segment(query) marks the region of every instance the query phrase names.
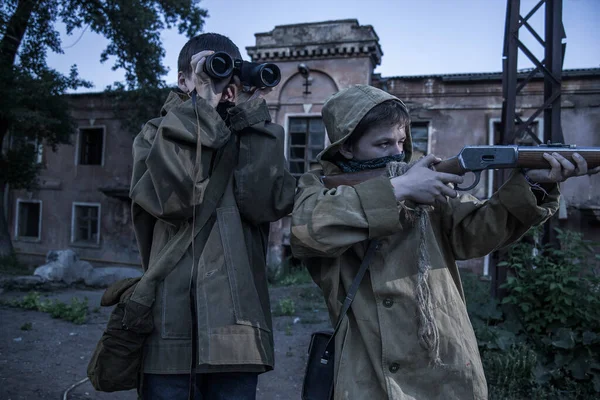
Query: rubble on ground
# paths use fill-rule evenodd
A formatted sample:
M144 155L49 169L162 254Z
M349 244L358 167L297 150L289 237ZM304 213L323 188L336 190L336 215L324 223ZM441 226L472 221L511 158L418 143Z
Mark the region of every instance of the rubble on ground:
M36 268L32 276L23 276L5 277L0 282L0 286L16 290L51 290L63 288L75 284L81 284L92 287L107 287L119 280L138 277L142 275L142 270L138 268L120 266L102 267L94 267L88 262L80 259L76 252L70 249L49 251L46 257L46 263Z

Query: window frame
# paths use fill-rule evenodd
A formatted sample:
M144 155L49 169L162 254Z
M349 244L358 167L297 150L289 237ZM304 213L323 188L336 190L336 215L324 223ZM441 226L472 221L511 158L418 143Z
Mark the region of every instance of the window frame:
M101 239L101 203L95 202L73 202L72 205L71 228L71 234L70 241L71 245L82 246L91 246L96 247L100 245ZM95 243L91 241L76 241L76 217L77 219L76 208L79 207L96 207L98 210L98 217L97 238Z
M326 128L321 113L316 113L289 113L285 115L285 122L284 126L285 128L284 147L285 157L288 164L288 168L290 168L291 144L291 135L290 128L292 119L320 119L323 123L324 140L323 141L323 149L327 147L330 143L328 137ZM310 135L307 136L307 141L304 147L306 152L310 150L308 143L310 139ZM309 171L305 171L299 174L294 173L293 176L298 177L305 173ZM307 124L308 134L310 129ZM306 157L304 162L307 162Z
M18 198L16 201L16 213L14 231L14 236L15 240L24 241L29 241L40 242L42 237L42 230L43 208L43 201L38 199L24 199ZM24 236L20 235L20 205L24 203L32 203L39 204L38 230L38 237L28 236Z
M413 144L413 154L414 152L414 136L412 135L413 127L416 124L426 125L427 131L427 146L426 153L423 155L425 156L432 153L432 143L431 139L432 133L431 120L414 120L412 121L411 122L411 137Z

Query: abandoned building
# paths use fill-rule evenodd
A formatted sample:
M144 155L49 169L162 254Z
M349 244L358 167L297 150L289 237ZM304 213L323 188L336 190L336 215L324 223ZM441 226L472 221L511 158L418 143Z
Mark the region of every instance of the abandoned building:
M360 24L354 19L278 26L269 32L256 34L256 45L245 49L253 62L276 62L282 71L282 82L267 98L273 120L285 128L285 150L291 173L297 176L313 167L317 155L328 142L320 111L328 96L353 84L373 84L403 99L411 110L413 138L417 154L433 153L443 158L455 156L464 145L497 144L502 104L502 77L500 72L415 76L383 77L374 73L384 54L374 28ZM60 146L56 152L43 147L38 160L46 165L40 178L40 189L34 192L10 191L4 201L15 249L20 256L40 264L49 250L72 248L84 259L96 265L139 265L139 255L132 230L128 191L132 168L132 135L123 131L113 112L112 105L103 93L71 94L72 113L79 127L72 145ZM583 146L600 146L600 68L563 71L562 124L566 142ZM563 201L560 212L561 225L584 232L591 239L600 240L600 175L572 179L562 185ZM278 263L289 254L289 217L272 224L269 247L269 262ZM529 84L519 96L518 105L521 118L528 118L543 102L543 83L539 80ZM481 199L488 197L495 188L493 173L482 174L482 182L470 192ZM486 260L476 260L476 268L487 274ZM535 128L538 137L544 142L541 118ZM518 138L520 144L533 144L529 138Z

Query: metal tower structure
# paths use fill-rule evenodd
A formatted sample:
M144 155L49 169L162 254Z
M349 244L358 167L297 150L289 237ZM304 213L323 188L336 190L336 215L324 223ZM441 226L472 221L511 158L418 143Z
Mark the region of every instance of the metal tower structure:
M544 140L556 143L564 143L561 124L561 92L562 70L566 45L566 37L562 21L562 0L541 0L524 18L520 12L520 0L508 0L504 40L503 63L503 80L502 143L511 144L523 131L527 131L536 142L540 143L538 137L532 132L531 127L535 119L543 112L544 128ZM535 77L541 73L544 80L544 102L525 122L515 113L517 97L523 88ZM519 38L519 31L524 28L528 30L532 35L544 48L544 60L539 60ZM533 28L528 21L540 8L545 4L545 36L544 40ZM519 49L536 66L520 82L517 67Z
M566 45L566 36L562 20L562 0L540 0L524 17L521 13L521 0L507 0L507 7L504 40L503 59L503 100L500 136L497 144L513 144L524 132L540 145L541 141L532 129L536 120L543 112L543 137L545 142L564 143L561 121L561 92L562 70ZM524 121L517 112L517 98L523 89L535 78L539 78L541 74L543 79L544 95L544 102ZM544 58L540 61L533 53L519 38L519 32L525 29L530 33L544 49ZM545 27L544 38L536 32L529 22L530 18L544 6L545 18ZM506 278L506 269L497 267L492 262L493 294L503 296L498 287ZM517 70L519 50L536 66L530 71L521 73ZM554 242L554 227L557 223L555 217L545 225L544 242ZM498 188L508 177L508 171L495 173L495 179Z

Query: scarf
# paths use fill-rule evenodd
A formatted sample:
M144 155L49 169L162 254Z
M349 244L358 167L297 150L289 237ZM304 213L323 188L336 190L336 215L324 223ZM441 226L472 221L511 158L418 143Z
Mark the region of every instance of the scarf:
M346 159L341 157L333 162L345 173L349 173L381 168L386 167L387 164L391 162L402 162L405 157L405 153L401 153L393 156L388 156L367 160L360 160Z

